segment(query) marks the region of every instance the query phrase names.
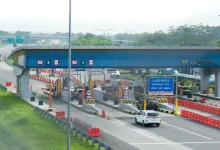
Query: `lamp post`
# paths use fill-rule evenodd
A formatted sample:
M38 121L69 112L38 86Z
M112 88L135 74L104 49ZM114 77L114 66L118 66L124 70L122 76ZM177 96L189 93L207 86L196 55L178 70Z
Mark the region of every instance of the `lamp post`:
M103 32L104 36L105 38L105 36L107 32L107 31L114 30L114 28L110 28L112 29L105 29L107 30L100 29L96 29L94 30L99 30ZM102 71L104 75L104 84L106 80L105 74L105 70L103 68Z
M133 30L127 30L125 31L129 33L129 45L131 41L130 37L131 35L131 33L135 31L135 29Z
M68 56L68 101L67 116L67 150L70 150L70 105L71 93L70 89L71 87L70 81L71 83L71 0L69 0L69 43L68 47L69 45Z
M105 38L105 36L107 31L114 30L114 28L110 29L105 29L107 30L99 29L94 29L97 30L101 30L103 33Z

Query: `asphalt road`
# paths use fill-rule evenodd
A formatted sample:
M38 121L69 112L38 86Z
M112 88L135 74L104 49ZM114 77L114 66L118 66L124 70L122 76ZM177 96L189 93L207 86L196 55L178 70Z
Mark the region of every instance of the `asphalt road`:
M220 130L215 128L204 125L187 119L166 114L160 113L163 121L163 124L159 127L143 127L134 123L134 117L102 106L97 106L106 110L114 117L109 120L105 118L101 118L97 116L87 114L80 111L72 107L71 108L71 116L73 116L84 122L83 130L86 131L88 127L94 126L99 128L104 131L101 132L103 136L100 137L108 141L110 136L111 141L119 150L124 149L136 149L133 147L143 150L149 149L162 150L208 150L206 149L215 150L219 150L220 144ZM2 79L10 81L15 82L15 78L12 69L7 64L0 62L0 73L1 77L0 80L3 82L6 82ZM53 107L59 110L67 111L67 105L59 100L53 100ZM30 83L36 90L41 91L40 88L46 86L42 82L30 80ZM81 121L77 121L76 126ZM0 53L2 53L1 48ZM125 143L131 144L129 145ZM89 124L84 123L86 122ZM133 145L134 147L130 146Z

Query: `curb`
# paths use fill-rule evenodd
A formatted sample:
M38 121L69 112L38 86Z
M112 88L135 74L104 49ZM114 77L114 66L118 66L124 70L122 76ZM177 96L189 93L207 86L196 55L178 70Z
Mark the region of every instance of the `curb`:
M201 100L196 100L192 98L190 99L178 96L179 99L185 100L193 102L201 102Z
M163 109L158 109L158 111L163 112L169 114L174 114L174 112L172 111L167 110Z
M93 111L84 109L81 107L80 107L77 105L71 103L71 107L72 105L73 107L82 111L86 113L94 115L100 116L102 115L98 112ZM53 96L52 97L60 100L66 103L68 103L60 98ZM49 95L49 94L45 92L43 93L46 94L48 97Z
M202 97L215 100L220 101L220 98L210 96L197 94L192 94L200 97Z
M103 103L105 102L97 101L95 102L98 103L99 103L111 108L115 109L119 111L121 111L128 114L135 115L136 113L132 111L121 109L117 107L113 106L109 104Z

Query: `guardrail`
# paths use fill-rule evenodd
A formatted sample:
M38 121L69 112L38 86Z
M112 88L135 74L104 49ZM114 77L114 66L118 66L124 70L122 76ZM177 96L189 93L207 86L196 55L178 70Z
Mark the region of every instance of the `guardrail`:
M100 150L102 146L105 150L114 150L113 148L102 142L96 138L93 137L89 135L83 131L82 131L78 129L73 126L71 128L71 133L75 132L75 136L76 136L80 135L80 137L82 140L84 136L86 138L86 142L87 144L90 139L92 142L92 146L95 146L93 145L98 144L98 150ZM38 112L43 115L48 119L52 121L53 122L55 122L62 126L64 129L67 124L66 120L60 119L53 115L37 107L35 107L35 111Z

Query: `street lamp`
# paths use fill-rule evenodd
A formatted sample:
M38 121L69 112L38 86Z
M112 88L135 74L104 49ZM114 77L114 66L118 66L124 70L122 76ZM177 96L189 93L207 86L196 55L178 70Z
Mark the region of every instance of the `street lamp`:
M99 29L94 29L97 30L101 30L103 33L105 38L105 36L107 31L114 30L114 28L110 28L112 29L105 29L107 30ZM106 81L105 72L105 70L103 68L102 71L104 74L104 83Z
M71 0L69 0L69 42L68 57L68 101L67 116L67 150L70 150L70 105L71 93L70 89L71 87L70 81L71 83Z
M125 31L129 33L129 44L131 40L130 38L131 34L131 33L135 31L135 29L133 30L127 30Z
M114 28L110 29L105 29L107 30L99 29L94 29L97 30L101 30L103 33L105 38L105 36L107 31L114 30Z

